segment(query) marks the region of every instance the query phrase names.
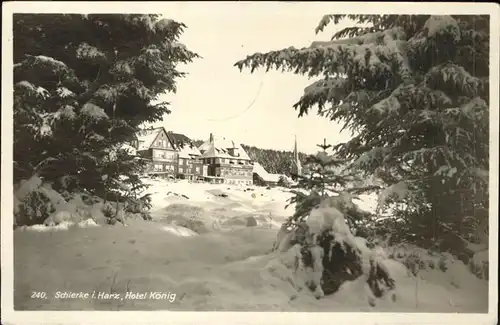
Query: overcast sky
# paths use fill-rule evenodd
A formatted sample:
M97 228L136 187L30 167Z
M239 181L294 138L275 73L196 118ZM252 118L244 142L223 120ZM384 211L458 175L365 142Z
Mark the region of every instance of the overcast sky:
M322 33L315 35L314 29L326 11L323 6L318 10L306 3L268 3L264 6L258 6L247 3L234 4L222 3L210 3L210 7L197 5L173 5L170 11L162 13L167 17L185 23L188 27L180 39L183 44L203 57L186 66L180 66L181 70L190 74L178 81L178 93L164 96L163 100L170 101L172 113L156 126L163 126L172 131L183 133L194 139L207 140L210 132L233 139L238 142L263 148L291 150L297 134L299 151L312 153L317 151L316 144L323 142L323 137L333 144L347 140L350 136L347 132L340 134L340 125L317 116L315 112L299 119L292 106L301 96L305 87L313 81L306 77L287 73L257 71L252 74L248 71L240 72L233 64L249 54L280 49L292 46L299 47L308 46L313 40L327 40L340 27L333 24Z

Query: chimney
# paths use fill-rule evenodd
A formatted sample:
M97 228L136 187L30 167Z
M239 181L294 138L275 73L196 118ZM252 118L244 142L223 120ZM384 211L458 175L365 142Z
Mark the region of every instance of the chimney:
M213 142L214 140L213 135L214 134L210 133L209 142Z

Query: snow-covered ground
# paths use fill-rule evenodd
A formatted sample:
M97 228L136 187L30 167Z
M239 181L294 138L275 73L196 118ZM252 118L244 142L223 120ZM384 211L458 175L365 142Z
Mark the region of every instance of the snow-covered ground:
M411 275L401 264L394 262L393 269L397 286L397 301L380 301L373 307L367 302L364 285L358 281L344 284L336 294L317 300L310 292L297 291L289 258L271 252L279 226L293 211L293 207L284 208L291 194L282 188L242 187L214 184L147 180L151 185L154 223L130 219L126 226L60 227L58 231L38 231L41 229L16 230L14 235L15 283L14 308L24 310L134 310L275 311L377 311L404 312L487 312L488 283L473 276L462 262L451 261L446 272L433 268L424 269L416 276ZM56 298L56 291L117 294L124 298L127 293L148 293L146 299L68 299ZM359 204L364 210L373 210L377 199L366 195ZM32 291L47 291L48 299L30 299ZM164 293L164 299L149 299L150 292ZM194 228L188 229L182 226L191 221L202 221Z

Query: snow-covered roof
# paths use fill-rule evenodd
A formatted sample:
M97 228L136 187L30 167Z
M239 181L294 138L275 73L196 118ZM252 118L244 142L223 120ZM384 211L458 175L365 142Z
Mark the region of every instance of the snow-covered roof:
M183 134L171 132L168 132L167 135L173 144L175 149L177 150L180 158L190 158L194 156L200 156L201 153L190 138Z
M206 141L198 148L202 154L201 158L214 158L212 157L227 158L238 159L251 160L250 158L241 145L235 142L224 137L214 137ZM231 149L235 150L235 155L231 155L230 150Z
M149 149L158 135L163 129L164 128L154 128L156 129L152 129L142 130L137 133L138 146L138 150L145 150Z
M170 131L166 133L168 137L174 146L174 148L180 148L186 145L192 144L192 140L184 134L176 133Z
M253 172L259 175L264 181L269 182L277 182L279 181L281 177L285 177L284 175L280 174L274 174L268 173L265 169L260 163L256 162L254 162L253 168Z
M280 179L282 175L280 174L267 174L265 177L261 176L263 180L267 182L271 182L275 183L279 182Z
M201 154L199 150L195 146L191 146L187 144L180 148L178 148L178 152L179 158L190 158L196 156L200 156Z

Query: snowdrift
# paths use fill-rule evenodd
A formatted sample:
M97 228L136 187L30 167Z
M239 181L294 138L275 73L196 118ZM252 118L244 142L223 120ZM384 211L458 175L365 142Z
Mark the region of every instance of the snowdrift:
M353 236L335 209L325 202L306 219L307 232L289 232L280 227L290 211L283 208L290 193L278 188L267 190L263 188L229 188L224 185L153 181L154 222L137 219L126 220L128 227L114 226L89 227L71 226L64 222L54 226L37 226L17 229L14 233L14 259L16 274L14 303L16 309L37 310L125 310L276 311L322 311L457 312L488 312L488 282L473 275L465 264L450 257L407 246L368 249L363 239ZM51 297L44 301L29 299L32 289L54 293L58 290L115 292L121 294L152 291L170 293L174 301L153 299L116 301L96 300L64 300ZM326 232L334 235L326 243L320 236ZM329 277L327 270L336 271L335 276ZM476 265L484 264L479 255ZM86 218L81 224L93 224ZM66 210L68 203L60 200ZM339 262L329 266L328 261ZM101 211L96 204L95 211Z
M137 220L129 223L129 227L113 227L77 228L49 233L18 231L14 232L15 248L14 256L16 273L14 304L16 309L81 310L157 310L214 311L379 311L402 312L487 312L487 282L478 279L469 272L462 272L467 268L460 262L452 262L444 273L441 269L425 269L415 276L400 262L389 259L386 265L396 284L394 302L391 296L378 299L374 306L369 299L371 293L364 277L344 282L335 294L326 296L318 300L306 284L310 279L307 273L296 269L296 252L291 249L284 252L271 252L270 248L276 237L276 230L256 227L247 227L230 231L213 232L185 237L163 229L156 223ZM60 290L117 292L123 294L127 292L169 292L176 295L175 301L145 299L141 300L109 301L103 300L63 300L50 297L45 301L28 299L32 288L49 292ZM454 273L458 285L450 283Z

